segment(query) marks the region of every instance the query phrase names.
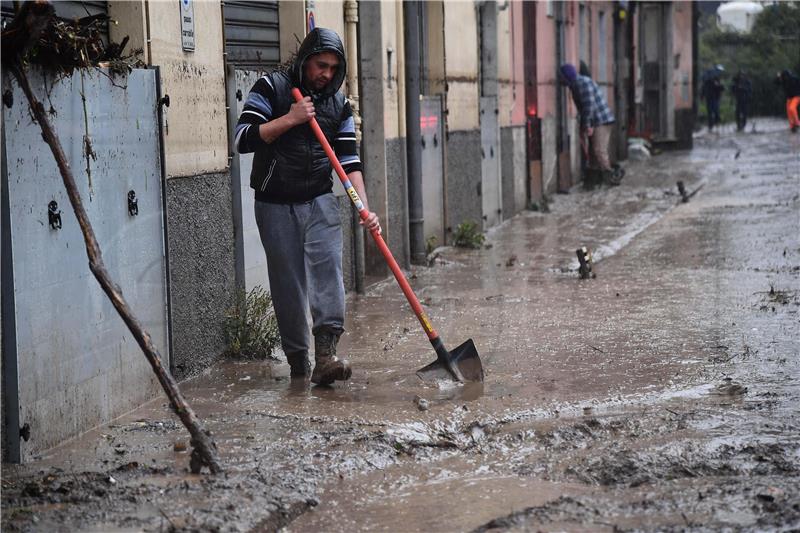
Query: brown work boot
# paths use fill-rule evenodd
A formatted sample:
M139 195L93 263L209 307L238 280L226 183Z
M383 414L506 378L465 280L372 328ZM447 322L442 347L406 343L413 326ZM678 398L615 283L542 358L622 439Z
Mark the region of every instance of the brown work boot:
M304 352L286 353L287 361L290 367L290 376L294 378L297 377L305 377L310 373L311 369L309 358L307 353Z
M317 385L329 385L336 381L347 381L351 376L352 371L347 360L339 360L336 356L336 347L339 339L339 335L328 330L324 329L315 335L315 359L316 363L310 380Z
M607 170L602 170L602 183L612 187L620 185L622 179L622 175L614 170L611 169Z

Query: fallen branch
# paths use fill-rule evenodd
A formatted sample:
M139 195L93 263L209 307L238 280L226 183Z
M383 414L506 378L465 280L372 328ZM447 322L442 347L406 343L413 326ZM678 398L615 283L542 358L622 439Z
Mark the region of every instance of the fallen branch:
M173 409L191 435L192 452L190 465L191 471L198 474L204 465L213 473L221 473L222 469L217 456L216 445L180 392L177 383L161 363L161 357L150 336L143 328L125 300L120 289L112 280L104 264L99 245L85 209L73 175L60 143L49 121L44 107L33 94L23 63L23 57L16 53L6 65L17 80L26 96L32 112L41 129L44 140L49 145L60 171L68 195L83 235L91 271L136 340L150 364L171 403ZM46 25L36 18L32 18L27 14L37 12L48 18L53 16L52 5L49 10L41 8L42 2L25 3L21 16L25 12L26 17L18 17L20 21L24 20L27 28L39 28L40 33ZM27 42L35 42L38 36L28 36ZM13 28L16 17L9 29L19 32L21 27Z

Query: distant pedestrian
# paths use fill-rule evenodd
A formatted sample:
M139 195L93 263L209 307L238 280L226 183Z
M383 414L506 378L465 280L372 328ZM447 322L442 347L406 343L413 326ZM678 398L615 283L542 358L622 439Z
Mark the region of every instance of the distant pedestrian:
M581 139L590 141L592 154L601 172L602 181L610 185L619 185L622 176L622 172L615 172L610 163L608 149L612 127L615 122L615 118L600 90L596 83L588 76L579 75L574 66L570 64L565 64L560 67L561 82L569 87L579 115L581 135Z
M735 107L737 130L741 132L745 128L749 112L749 107L752 94L752 84L745 72L739 70L732 80L731 91L735 100Z
M713 130L714 126L720 123L720 101L724 88L721 79L724 67L718 63L715 67L703 73L702 96L706 103L709 131Z
M800 119L798 116L798 106L800 106L800 79L788 70L784 70L778 74L775 83L781 85L784 91L786 100L786 111L791 131L796 134L800 128Z

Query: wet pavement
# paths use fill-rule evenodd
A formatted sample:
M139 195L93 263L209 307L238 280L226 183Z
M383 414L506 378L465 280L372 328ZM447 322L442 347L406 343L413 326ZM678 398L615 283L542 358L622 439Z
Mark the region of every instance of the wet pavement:
M424 384L413 373L436 357L392 279L348 300L348 332L339 346L355 366L350 383L318 389L288 378L288 366L279 362L227 362L182 385L182 390L215 436L227 472L220 476L188 474L187 435L161 399L47 453L29 466L4 465L2 477L2 527L4 531L209 531L442 531L787 530L800 527L800 166L800 135L790 135L781 121L756 120L756 132L700 135L693 151L660 154L649 161L628 164L623 186L555 196L549 214L525 212L490 231L483 250L439 249L431 267L414 268L411 282L448 347L473 338L487 374L484 385ZM578 280L575 250L584 244L594 251L596 279ZM683 204L675 184L680 179L695 196Z

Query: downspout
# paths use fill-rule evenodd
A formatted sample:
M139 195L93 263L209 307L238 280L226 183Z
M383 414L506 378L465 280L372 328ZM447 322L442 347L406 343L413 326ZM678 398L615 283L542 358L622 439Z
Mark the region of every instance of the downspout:
M415 264L425 264L426 260L423 223L423 206L421 174L420 92L420 82L419 9L419 2L414 0L403 2L404 28L404 59L405 63L406 109L405 117L406 127L408 196L409 208L409 234L411 262Z
M405 75L406 64L404 60L405 54L403 7L403 2L393 2L395 15L395 35L397 52L394 58L396 70L395 76L396 82L397 122L397 130L398 140L406 139L406 101L405 96L406 92ZM393 232L400 235L400 240L402 244L401 255L402 259L401 264L403 268L410 268L408 229L409 229L408 188L406 161L403 160L403 175L398 178L402 184L402 197L395 200L401 205L401 222L388 228L389 238ZM389 204L391 200L387 198L387 217L390 212ZM386 187L391 187L388 182ZM387 180L392 179L387 176ZM391 189L387 189L387 194Z
M360 148L362 137L362 120L360 114L358 44L358 2L354 0L346 0L344 4L346 50L347 74L347 94L352 108L355 126L356 142ZM365 289L365 251L364 232L359 222L360 218L356 211L352 209L353 242L354 250L354 285L357 293L363 293Z
M145 14L146 48L147 53L146 62L148 66L152 66L151 34L150 25L149 0L145 0L144 3Z
M691 84L692 106L692 116L691 131L694 131L694 127L698 112L698 94L699 64L698 36L699 10L696 2L692 2L691 6L692 10L692 77ZM693 138L690 134L689 139L690 143L693 143Z
M360 109L359 88L358 81L359 77L358 62L359 53L358 44L358 4L357 0L346 0L344 5L347 72L347 94L353 111L355 124L356 140L360 143L362 136Z

